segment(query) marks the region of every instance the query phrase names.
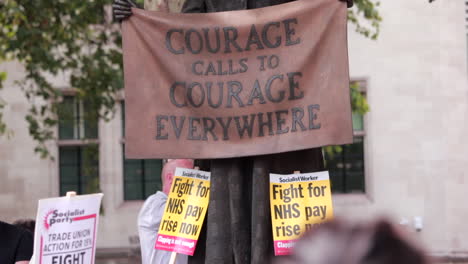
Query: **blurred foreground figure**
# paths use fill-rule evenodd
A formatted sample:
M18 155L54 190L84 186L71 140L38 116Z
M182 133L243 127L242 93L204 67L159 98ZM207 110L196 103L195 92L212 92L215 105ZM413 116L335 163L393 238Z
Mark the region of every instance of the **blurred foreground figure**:
M278 259L274 264L386 264L427 264L431 263L429 259L419 247L407 239L403 233L399 228L384 220L380 220L372 223L356 224L351 224L340 221L334 221L326 223L307 233L297 242L293 255L286 258Z
M33 236L30 231L24 229L4 222L0 221L0 264L28 264L32 256L33 250Z
M142 264L165 264L169 262L172 252L155 249L155 244L161 220L163 216L166 203L173 179L176 167L192 169L194 165L194 161L189 159L174 159L169 161L164 165L161 176L163 188L163 190L156 193L148 197L141 209L138 218L138 227L140 242L142 260ZM187 255L178 254L176 261L176 264L187 264Z

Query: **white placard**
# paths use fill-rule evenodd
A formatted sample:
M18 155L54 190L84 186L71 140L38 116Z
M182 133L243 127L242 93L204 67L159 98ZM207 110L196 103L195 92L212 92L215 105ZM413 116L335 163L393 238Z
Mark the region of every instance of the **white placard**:
M99 217L99 210L103 194L91 194L78 196L54 198L39 200L35 231L33 264L64 264L68 263L91 264L95 263L95 257L96 241Z

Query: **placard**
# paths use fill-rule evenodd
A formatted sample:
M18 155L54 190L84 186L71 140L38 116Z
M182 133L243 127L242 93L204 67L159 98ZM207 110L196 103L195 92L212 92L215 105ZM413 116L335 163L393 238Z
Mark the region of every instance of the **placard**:
M287 255L291 254L296 241L303 233L320 224L333 218L333 212L332 199L328 171L323 172L285 175L270 174L270 199L272 224L275 255Z
M208 207L210 191L210 173L202 171L183 168L176 168L174 177L162 220L160 225L155 247L157 249L175 252L188 255L193 255L196 247L197 241L201 231L203 223Z
M93 194L68 197L52 198L39 200L36 222L34 245L34 263L41 264L65 264L69 263L90 264L95 263L95 255L97 232L99 217L99 210L103 194Z

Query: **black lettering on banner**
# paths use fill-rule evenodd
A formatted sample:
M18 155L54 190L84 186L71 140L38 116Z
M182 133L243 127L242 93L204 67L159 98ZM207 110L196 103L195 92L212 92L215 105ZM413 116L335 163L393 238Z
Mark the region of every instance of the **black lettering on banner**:
M176 101L176 88L179 86L183 86L181 87L185 90L186 85L186 83L184 82L176 82L171 86L170 91L170 99L171 103L177 107L181 108L187 106L187 104L185 101L181 104ZM184 95L185 94L185 91L184 90L184 93L177 93L177 95ZM179 97L181 96L177 96Z
M284 45L289 46L298 44L301 42L301 38L300 37L294 40L292 40L292 36L295 35L295 29L291 27L290 23L297 24L298 24L297 18L293 18L291 19L287 19L283 21L284 26L285 30L286 40L286 44Z
M206 70L205 75L208 76L210 72L212 75L216 75L217 74L214 66L212 62L209 62L208 66Z
M235 116L234 118L240 138L242 139L246 131L250 139L251 137L252 139L252 133L255 117L256 116L255 114L251 114L250 117L250 122L249 120L249 116L247 115L242 115L243 125L240 124L240 118L239 116Z
M181 33L179 34L183 35L183 30L181 29L170 29L166 34L166 41L165 41L167 49L174 54L184 54L184 47L181 47L181 48L177 50L173 48L171 40L172 34L177 33Z
M275 55L271 55L268 60L268 66L270 69L274 69L279 66L280 61L279 57Z
M232 27L225 27L223 28L225 39L225 53L231 53L231 44L233 45L235 49L239 52L241 52L243 51L236 41L237 41L238 36L238 32L236 28ZM232 34L232 35L230 34L231 32Z
M260 60L260 69L258 70L262 71L265 71L265 58L267 58L267 56L257 56L257 59Z
M264 43L266 47L271 48L276 48L280 46L281 44L281 36L277 36L274 43L270 42L269 38L268 37L268 32L271 27L275 27L278 28L280 27L280 23L278 22L270 22L263 27L262 34L263 43Z
M207 50L211 53L217 53L220 49L221 46L220 41L220 29L219 27L215 27L214 30L216 36L215 40L216 44L216 48L212 48L210 43L211 43L209 36L209 28L202 28L204 34Z
M208 139L207 134L210 133L213 138L214 142L218 140L218 138L214 132L213 129L214 131L215 124L216 124L214 119L206 117L204 117L203 119L202 117L203 125L203 136L202 140L207 141Z
M268 79L265 89L268 100L274 103L278 103L282 101L283 100L285 96L285 92L284 90L280 90L278 94L278 97L276 98L273 97L271 91L271 86L274 80L278 79L282 81L283 81L283 75L274 75Z
M230 124L232 120L232 117L228 117L227 119L227 123L224 123L223 118L219 117L216 118L216 119L219 123L221 126L223 130L223 139L224 141L229 140L229 135L228 133Z
M272 112L267 112L267 120L269 121L264 122L263 119L263 113L258 113L258 122L259 132L258 136L261 137L265 136L264 135L264 131L263 128L266 127L268 128L269 134L270 136L274 135L273 130L272 116Z
M296 124L299 124L301 131L306 131L307 129L302 122L302 118L304 117L304 110L300 107L293 107L292 110L292 118L293 116L291 132L295 132L297 131L296 126Z
M300 72L292 72L287 74L289 82L289 87L290 91L288 100L293 100L302 99L304 96L304 92L302 91L297 95L295 94L295 90L296 88L299 89L299 83L294 79L296 75L297 76L302 77L302 73Z
M165 126L162 122L162 120L168 121L168 116L164 115L157 115L156 120L157 118L157 134L156 139L159 140L164 140L168 139L168 133L162 134L163 130L164 130Z
M223 71L223 61L221 60L217 60L218 67L218 71L217 75L224 76L222 75L227 75L228 73L227 71Z
M246 52L250 50L250 46L254 44L257 46L257 50L262 49L264 49L263 45L260 40L260 38L258 35L255 25L251 25L251 28L247 43L245 48Z
M230 132L231 124L234 118L236 128L240 138L247 136L252 139L253 128L258 124L258 132L255 136L263 137L267 134L271 136L284 134L292 132L312 130L321 128L321 124L317 122L320 105L314 104L307 107L308 118L305 117L305 110L301 107L294 107L289 110L284 109L271 112L261 112L245 115L221 117L211 117L207 116L203 117L189 116L191 117L170 115L156 115L156 131L155 136L157 140L166 140L174 134L177 139L180 139L185 130L187 130L187 139L209 141L211 139L216 142L221 138L225 141L230 139ZM260 104L266 103L259 87L256 83L248 101L248 105L252 105L254 99L258 99ZM215 108L220 106L222 100L221 95L216 103L209 102L210 106ZM241 98L237 91L230 90L233 94L230 96L238 101ZM213 84L209 82L207 84L208 90ZM292 116L289 122L287 117L290 113ZM187 119L188 124L186 129L185 122ZM232 106L232 98L229 103ZM191 106L195 102L190 102ZM268 132L264 131L267 127ZM223 83L219 83L221 87ZM283 90L280 94L284 94ZM304 122L308 121L308 125ZM213 100L210 97L209 101Z
M233 66L233 62L232 60L228 60L229 70L229 75L233 75L238 73L239 71L236 69L235 71Z
M205 93L201 83L196 82L192 82L187 89L187 99L190 104L194 107L197 108L203 105L205 98ZM193 93L195 87L199 87L199 92L195 94L198 94L200 99L199 103L196 103L194 102Z
M241 73L247 72L248 68L248 63L247 65L248 59L249 58L243 58L239 60L239 64L241 65L241 69L238 71Z
M194 125L195 122L197 122L199 126L200 124L200 118L190 117L189 118L189 127L188 140L199 140L201 139L201 135L199 134L195 134L197 131L197 126Z
M212 82L207 82L206 85L207 93L207 97L208 105L213 108L217 108L221 106L223 97L223 90L224 83L222 82L218 82L218 88L219 86L218 93L218 100L216 104L213 103L212 96Z
M321 124L314 124L314 120L318 119L317 118L317 114L313 112L315 110L319 111L320 109L320 105L314 104L316 105L310 105L308 106L309 118L309 130L318 129L322 128L321 127Z
M199 76L203 75L203 70L201 71L197 71L197 65L201 65L203 68L204 62L200 60L199 61L195 61L192 65L192 73L196 75L200 75Z
M232 98L236 99L239 105L239 107L244 107L244 105L240 97L239 98L239 93L241 92L243 88L241 83L238 81L229 81L227 84L228 88L227 103L226 107L228 108L232 108ZM232 88L237 87L236 91Z
M277 135L282 134L284 134L289 132L289 127L284 128L284 130L282 126L285 124L286 120L280 116L282 115L280 114L286 114L286 115L290 112L287 110L281 110L275 112L277 121L277 129L276 133Z
M179 139L183 128L184 126L185 116L182 116L181 115L180 120L178 125L176 121L176 116L170 116L171 123L173 127L174 131L176 135L176 138Z
M259 100L259 104L266 104L266 102L263 96L258 80L255 80L253 89L252 90L248 100L247 105L253 105L253 101L254 99L258 99Z
M202 51L203 47L203 39L200 33L196 30L192 28L193 29L189 29L185 34L185 36L186 48L193 54L198 54ZM194 42L197 43L198 47L199 48L194 48ZM196 36L196 37L198 41L194 41L194 38L191 36Z

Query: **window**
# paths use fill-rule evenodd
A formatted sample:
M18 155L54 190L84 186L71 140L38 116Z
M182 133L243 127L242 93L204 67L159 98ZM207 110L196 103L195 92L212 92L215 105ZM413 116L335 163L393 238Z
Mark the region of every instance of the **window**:
M352 144L331 147L327 147L324 154L327 170L329 171L333 193L365 193L365 180L364 157L364 139L365 135L364 116L358 113L352 113L353 124L354 140ZM358 91L361 95L365 97L366 93L364 82L357 82L359 86Z
M89 145L87 146L63 146L59 147L60 181L60 194L61 196L65 195L67 191L75 191L80 194L93 193L97 192L99 189L99 183L98 170L99 166L98 161L98 152L97 145Z
M72 96L65 96L59 108L59 140L64 140L97 139L98 135L98 124L96 116L90 114L85 112L85 109L89 109L88 105L79 100Z
M126 159L123 153L124 188L124 200L143 200L157 191L162 189L161 176L162 164L162 160L156 159ZM125 135L125 118L124 114L125 110L125 106L123 101L121 105L122 113L122 134ZM122 145L123 149L125 148L124 142Z
M162 161L153 159L144 160L140 159L137 160L133 159L124 159L124 200L143 200L157 191L162 189L160 176L162 167Z
M58 129L59 139L58 143L59 149L59 166L60 188L60 195L65 195L67 191L75 191L79 194L94 193L99 191L99 162L98 133L98 128L97 115L93 115L85 109L90 109L89 105L77 99L73 96L65 96L59 108L59 124Z

